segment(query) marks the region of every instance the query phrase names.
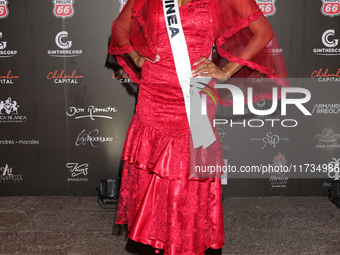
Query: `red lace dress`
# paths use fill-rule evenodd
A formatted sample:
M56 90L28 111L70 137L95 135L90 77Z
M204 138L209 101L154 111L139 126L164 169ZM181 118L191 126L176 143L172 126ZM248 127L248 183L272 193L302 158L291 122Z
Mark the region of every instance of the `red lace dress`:
M222 202L222 192L220 179L190 179L190 131L186 114L183 96L175 68L169 40L165 24L161 1L145 1L141 3L137 1L132 9L131 0L125 8L129 8L134 20L142 26L143 36L136 41L135 49L144 38L146 46L138 49L140 53L151 58L158 52L161 61L154 63L146 61L142 67L140 80L122 58L118 57L118 61L130 75L131 79L139 84L139 92L135 115L127 132L123 154L124 165L117 210L115 220L119 224L128 224L129 237L138 242L151 245L158 249L164 249L165 254L172 255L184 255L203 254L206 249L210 247L217 249L224 246L224 236ZM215 21L216 17L212 15L212 10L215 0L193 0L180 7L180 15L192 67L194 69L193 63L204 56L209 57L213 45L218 34ZM200 148L198 154L204 160L222 164L222 151L217 132L215 130L216 142L206 149ZM110 53L116 55L127 53L133 49L132 44L127 40L116 47L115 42L111 44ZM248 26L252 19L257 19L261 14L256 7L249 17L240 18L241 22L238 26L231 25L236 31ZM254 70L258 72L255 62L240 60L245 65L253 65ZM152 16L143 15L143 8L153 12ZM213 117L214 106L208 108L208 116ZM125 28L121 32L120 38L127 37ZM145 25L147 20L155 25L150 28ZM220 40L226 40L227 34L223 33L224 37L219 36ZM223 55L236 59L228 52ZM153 21L155 16L160 22ZM224 51L220 42L220 51ZM112 35L117 37L117 30ZM138 33L132 30L127 33Z

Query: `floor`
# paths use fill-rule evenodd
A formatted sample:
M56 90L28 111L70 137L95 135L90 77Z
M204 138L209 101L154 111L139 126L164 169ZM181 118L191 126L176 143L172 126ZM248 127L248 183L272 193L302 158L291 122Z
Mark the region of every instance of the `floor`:
M113 224L114 210L104 210L98 205L96 197L0 197L0 254L68 254L72 255L83 254L100 254L127 255L131 254L150 255L155 254L152 248L125 239L126 233L125 229ZM223 202L224 206L225 236L225 247L220 250L210 250L208 254L326 254L340 254L340 210L325 197L257 197L255 198L225 198Z

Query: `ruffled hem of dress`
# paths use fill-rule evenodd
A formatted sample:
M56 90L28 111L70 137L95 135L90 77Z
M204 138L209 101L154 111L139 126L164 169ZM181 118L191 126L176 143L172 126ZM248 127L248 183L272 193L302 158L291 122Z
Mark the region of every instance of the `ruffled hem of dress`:
M213 175L206 175L202 173L199 175L191 173L191 167L190 163L203 164L209 165L210 162L202 162L197 159L193 161L190 157L191 152L190 150L191 138L190 134L185 134L174 136L168 134L156 128L144 123L136 114L132 120L127 135L124 146L122 157L123 160L130 164L134 164L137 168L154 173L163 178L171 180L186 180L209 181L213 181L220 176L219 174ZM205 152L199 151L198 156L199 156ZM214 147L219 145L210 145ZM215 147L210 149L214 151ZM197 155L191 155L194 157Z

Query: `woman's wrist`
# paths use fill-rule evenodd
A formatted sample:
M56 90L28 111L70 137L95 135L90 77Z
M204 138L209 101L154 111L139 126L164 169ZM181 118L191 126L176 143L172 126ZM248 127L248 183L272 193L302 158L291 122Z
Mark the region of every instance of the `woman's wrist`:
M223 70L225 74L225 78L226 80L230 78L230 73L226 70L225 69L223 66L222 70Z

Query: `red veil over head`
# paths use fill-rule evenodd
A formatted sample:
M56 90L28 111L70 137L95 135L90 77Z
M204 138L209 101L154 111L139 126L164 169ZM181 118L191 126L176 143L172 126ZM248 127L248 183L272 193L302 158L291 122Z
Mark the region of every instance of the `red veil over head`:
M256 80L261 82L250 83L234 82L238 86L246 93L246 87L253 87L253 101L258 101L264 99L271 99L272 86L289 86L287 79L288 77L278 42L274 32L272 31L269 38L262 38L262 45L252 44L252 39L254 35L252 31L258 29L254 24L270 26L263 14L254 0L210 0L210 6L212 25L214 31L215 41L215 45L220 57L212 59L218 66L223 66L228 62L236 62L244 66L241 70L234 75L233 78L265 78ZM140 76L139 70L130 60L126 54L135 48L140 54L154 60L157 53L159 22L166 22L160 19L159 13L163 12L161 0L129 0L116 20L112 23L112 35L109 49L109 53L117 56L117 61L129 75L132 81L138 84ZM224 96L224 105L232 104L231 95ZM242 51L242 57L239 56Z

